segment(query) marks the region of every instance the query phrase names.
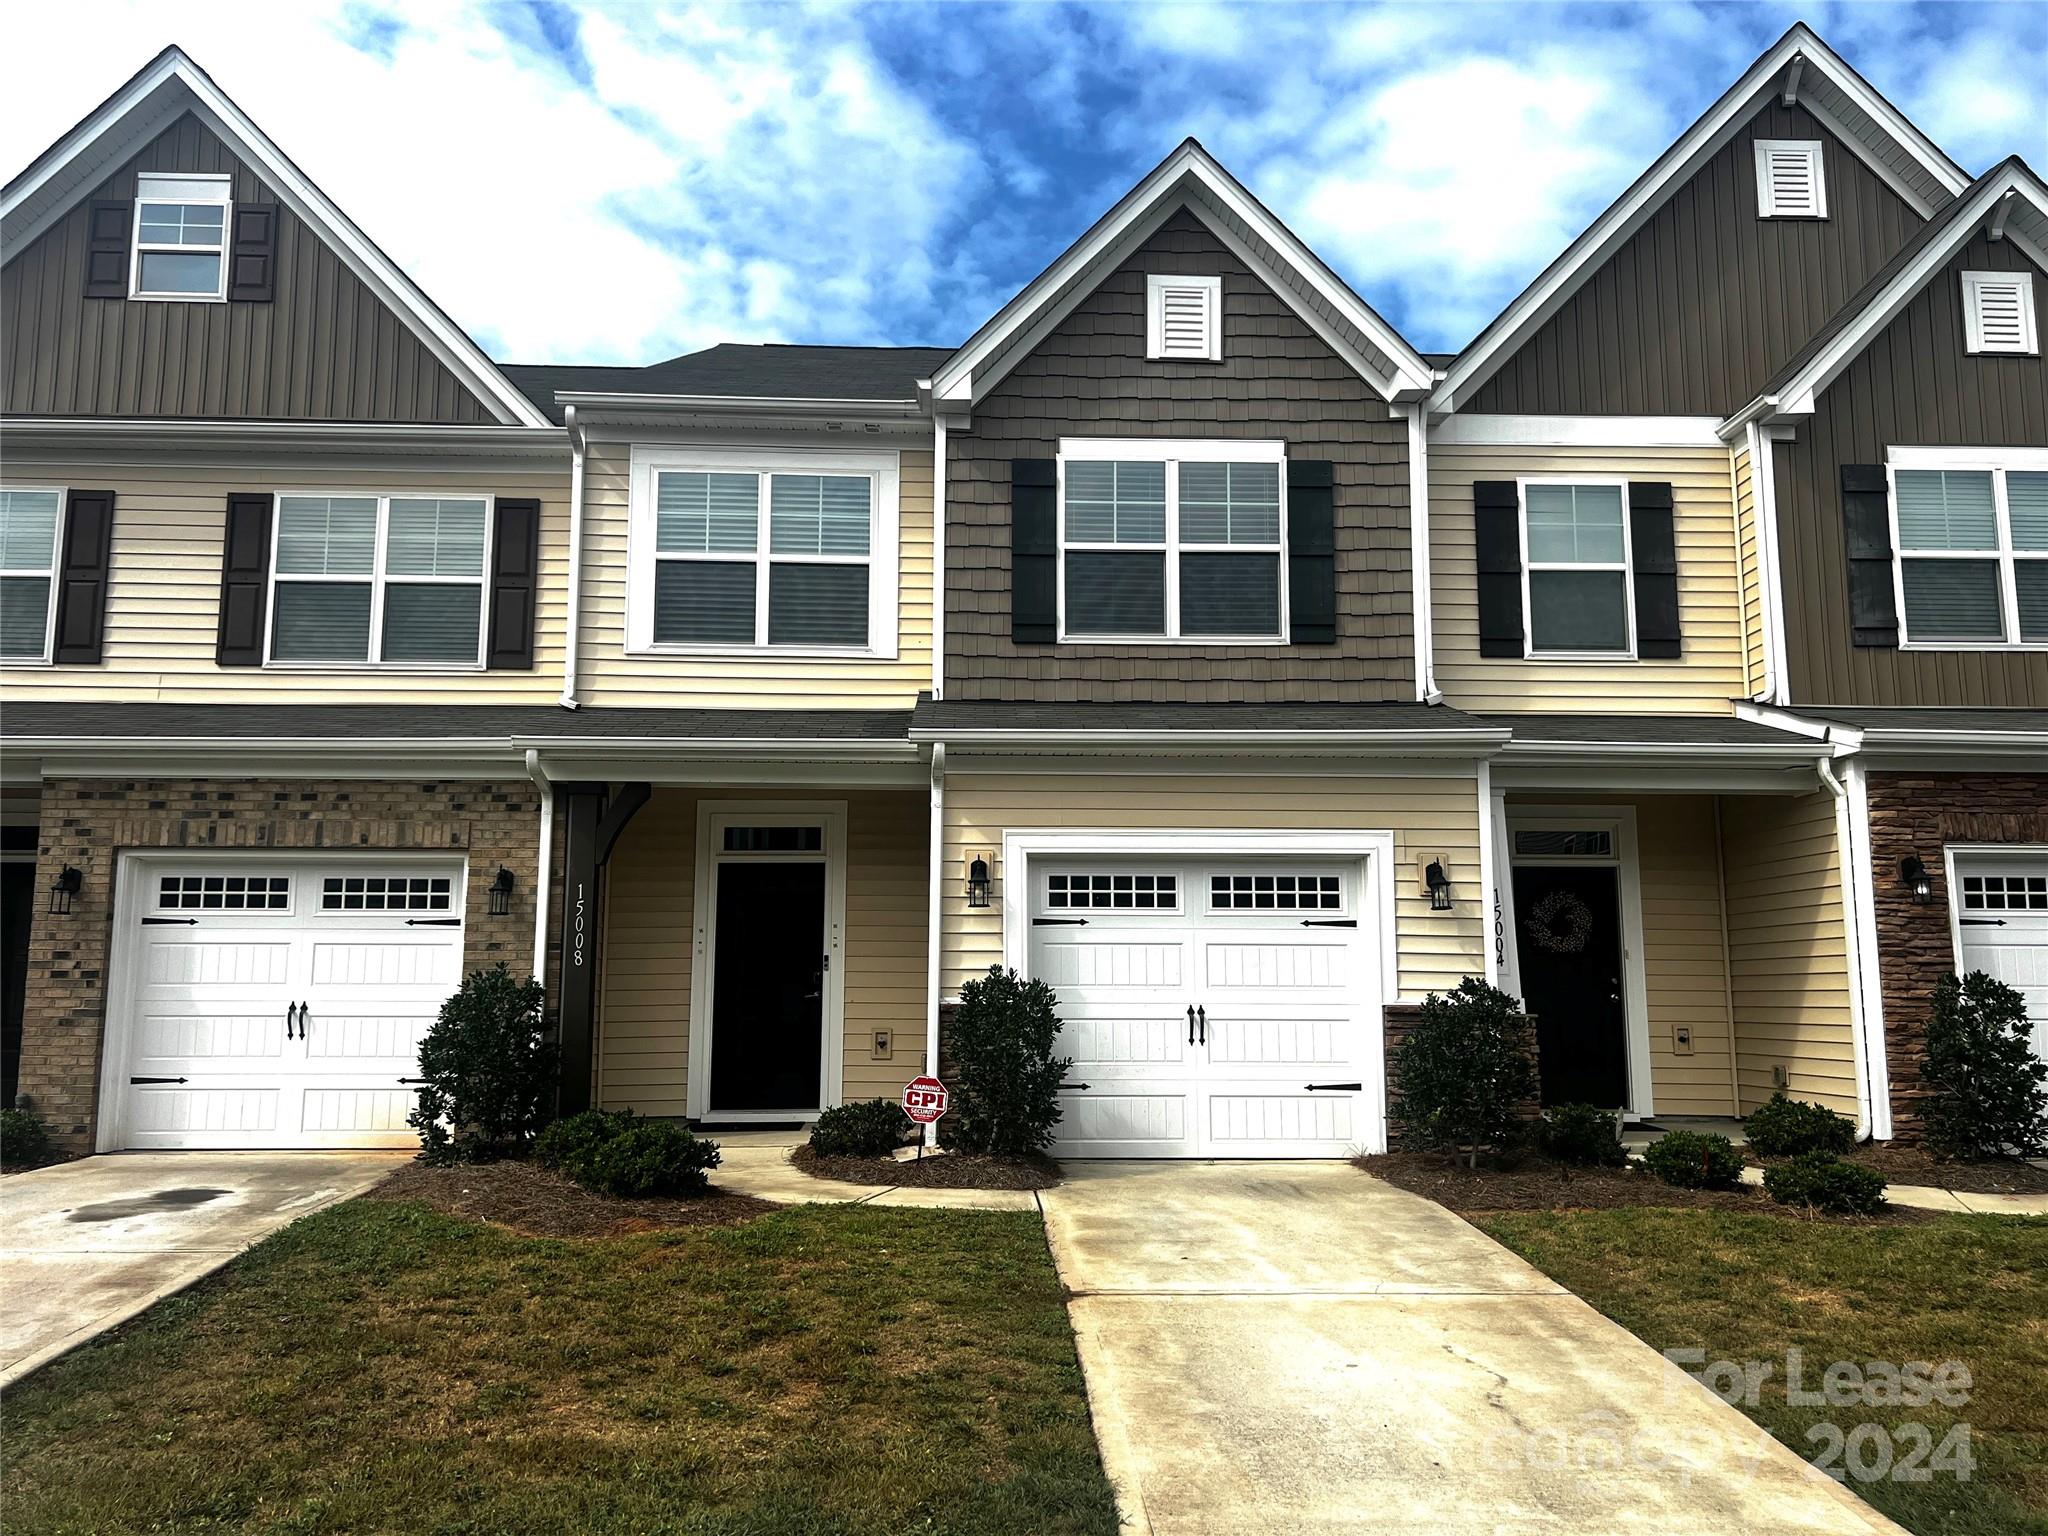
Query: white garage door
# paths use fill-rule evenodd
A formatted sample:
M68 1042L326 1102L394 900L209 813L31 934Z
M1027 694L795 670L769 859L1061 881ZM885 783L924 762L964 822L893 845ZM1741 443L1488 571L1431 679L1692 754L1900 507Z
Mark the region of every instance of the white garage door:
M1380 1014L1372 972L1377 940L1362 906L1361 864L1302 860L1274 863L1083 861L1033 860L1030 968L1057 991L1064 1029L1058 1053L1074 1060L1061 1096L1063 1115L1055 1155L1070 1157L1341 1157L1366 1143L1379 1061Z
M358 861L150 861L137 863L121 963L125 996L108 1035L113 1144L134 1149L406 1146L417 1139L405 1121L412 1107L419 1041L461 976L463 868L448 861Z
M2026 847L1954 854L1961 970L1981 970L2016 988L2026 1000L2036 1054L2048 1061L2048 847Z

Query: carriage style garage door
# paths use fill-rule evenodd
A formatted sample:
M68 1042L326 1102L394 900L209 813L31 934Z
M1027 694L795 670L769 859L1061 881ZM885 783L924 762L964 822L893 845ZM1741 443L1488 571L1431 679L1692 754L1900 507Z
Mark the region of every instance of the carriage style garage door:
M1058 1054L1071 1057L1056 1155L1068 1157L1341 1157L1361 1149L1375 1111L1381 1020L1374 966L1378 940L1362 902L1361 863L1297 859L1259 862L1146 860L1093 861L1042 857L1031 860L1030 969L1057 990L1064 1030Z
M407 1146L417 1139L408 1125L420 1038L461 978L464 870L459 860L264 860L135 859L125 871L119 985L107 1042L107 1145L135 1149Z
M2048 1062L2048 846L2028 846L1994 850L1957 850L1953 853L1960 971L1981 970L2013 986L2025 998L2035 1053Z

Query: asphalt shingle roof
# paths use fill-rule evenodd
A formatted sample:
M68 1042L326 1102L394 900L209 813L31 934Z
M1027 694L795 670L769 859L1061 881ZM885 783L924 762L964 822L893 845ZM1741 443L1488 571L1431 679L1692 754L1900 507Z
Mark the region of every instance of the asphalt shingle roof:
M866 347L724 343L647 366L500 364L505 375L554 420L562 420L562 408L553 400L557 391L611 391L674 395L878 401L914 401L917 381L929 377L954 349L923 347Z
M910 719L908 711L771 709L638 709L586 707L570 711L553 705L514 706L222 705L10 702L0 723L5 738L150 738L228 740L492 739L530 736L599 742L639 738L746 740L815 739L903 741Z

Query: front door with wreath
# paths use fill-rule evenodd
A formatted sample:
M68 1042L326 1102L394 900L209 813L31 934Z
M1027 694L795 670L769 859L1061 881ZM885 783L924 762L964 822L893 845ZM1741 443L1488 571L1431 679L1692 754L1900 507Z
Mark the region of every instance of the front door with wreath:
M1611 1108L1624 1107L1627 1097L1624 985L1617 872L1613 867L1518 866L1514 872L1518 958L1525 1006L1536 1022L1543 1104L1588 1103Z

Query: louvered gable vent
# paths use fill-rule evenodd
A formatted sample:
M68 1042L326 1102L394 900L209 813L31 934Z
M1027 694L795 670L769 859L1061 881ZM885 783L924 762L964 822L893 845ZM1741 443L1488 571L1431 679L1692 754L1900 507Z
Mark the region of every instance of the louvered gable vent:
M2008 272L1966 272L1962 276L1967 350L1973 353L2035 353L2039 352L2031 274Z
M1220 278L1181 276L1148 275L1148 356L1155 359L1206 361L1220 360Z
M1821 144L1816 141L1758 140L1755 144L1760 217L1767 218L1825 218L1826 208Z

